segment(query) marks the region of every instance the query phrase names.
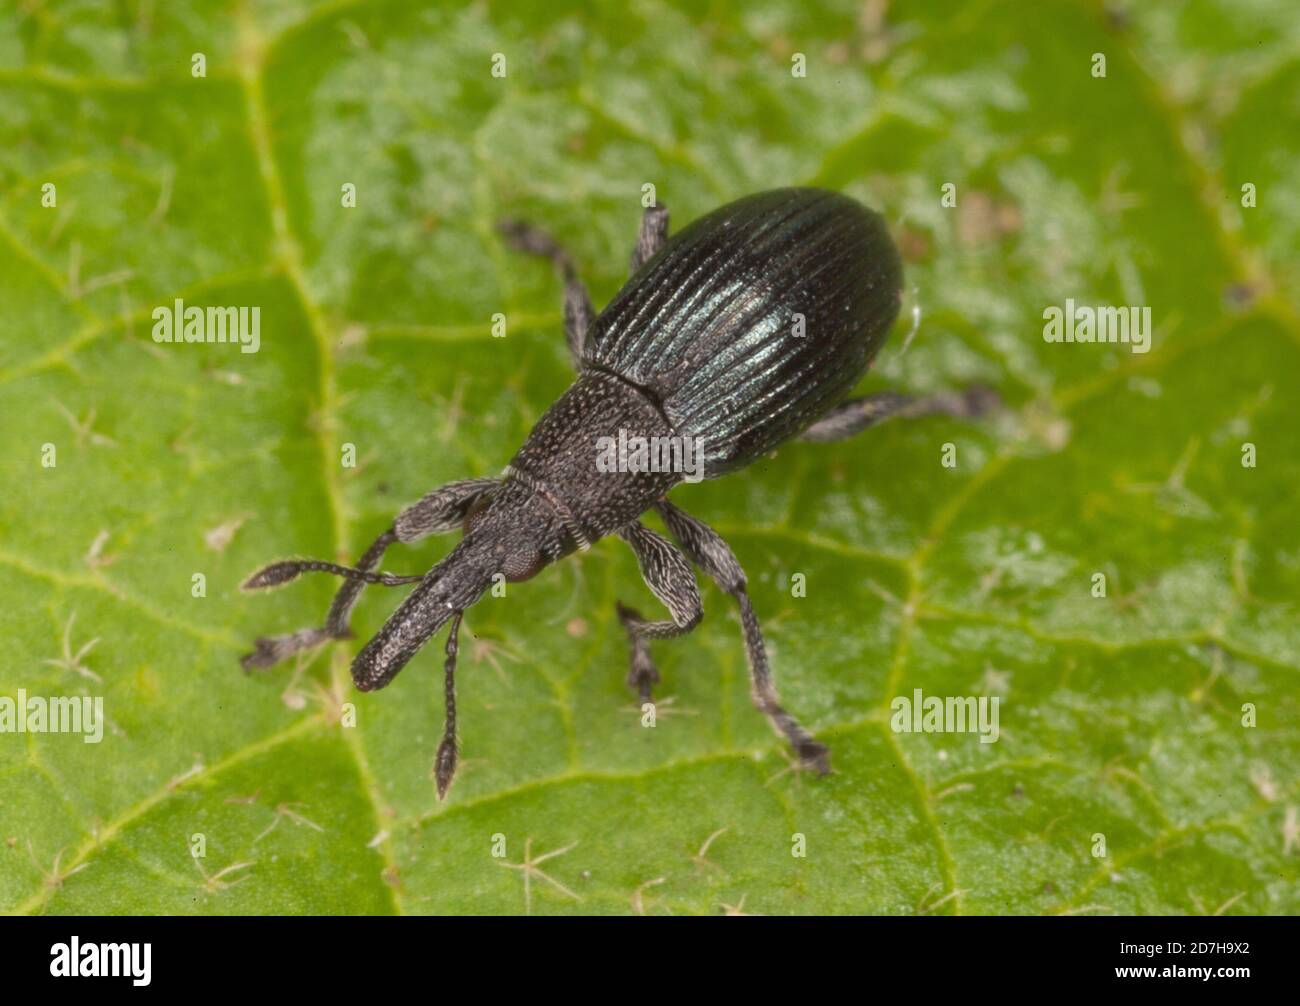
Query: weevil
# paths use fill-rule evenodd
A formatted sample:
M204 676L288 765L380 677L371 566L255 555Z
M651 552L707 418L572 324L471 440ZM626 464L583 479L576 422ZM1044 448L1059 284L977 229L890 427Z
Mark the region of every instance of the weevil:
M704 613L692 562L738 603L754 703L792 748L799 764L825 774L830 752L780 703L743 569L728 544L708 525L669 502L668 493L684 479L681 471L597 466L597 442L606 437L689 438L700 446L707 479L735 473L791 439L826 442L848 437L893 415L974 415L988 407L990 393L982 389L918 398L887 392L845 400L886 340L902 302L902 264L882 217L845 195L811 188L785 188L747 196L703 216L670 238L665 206L645 209L630 261L630 279L598 315L569 255L547 233L521 221L503 220L498 231L513 248L550 260L563 278L563 325L578 378L545 413L500 476L459 480L434 490L401 512L352 567L316 560L288 560L269 565L246 580L245 589L281 586L305 572L326 572L346 578L321 627L260 639L242 661L244 669L268 667L299 651L350 636L349 618L365 584L415 587L377 633L361 647L350 666L355 687L367 692L386 686L445 623L450 623L444 663L445 725L433 768L439 799L446 797L458 759L454 676L461 616L499 577L514 584L613 533L631 546L646 584L670 616L653 620L618 601L617 614L630 646L629 686L647 703L660 679L649 643L690 633ZM388 546L459 528L461 541L426 574L398 575L376 571ZM645 526L640 519L651 510L662 519L674 542Z

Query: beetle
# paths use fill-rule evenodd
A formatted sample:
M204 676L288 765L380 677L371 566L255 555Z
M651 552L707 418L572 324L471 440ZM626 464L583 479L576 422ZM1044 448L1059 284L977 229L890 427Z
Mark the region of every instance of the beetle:
M445 726L433 768L439 799L445 798L458 761L454 675L461 618L499 576L512 583L528 580L550 564L613 533L633 548L643 579L671 616L657 621L618 601L617 614L630 646L629 686L648 703L660 678L650 653L650 642L687 634L704 613L692 562L738 603L754 703L791 746L800 766L829 772L829 751L780 704L743 569L725 541L708 525L670 503L667 493L685 479L681 470L645 470L641 464L598 470L596 444L602 437L693 438L702 455L704 477L715 478L744 468L788 440L833 441L852 435L892 415L976 415L990 403L985 389L917 398L889 392L844 400L886 340L902 301L902 264L882 218L846 195L812 188L783 188L743 197L698 219L670 238L665 206L645 209L630 262L630 279L598 316L568 254L547 233L519 220L501 221L498 231L513 248L550 260L563 278L563 325L578 378L543 415L500 476L465 479L437 488L401 512L352 567L319 560L285 560L265 567L245 581L244 589L279 587L305 572L326 572L346 578L321 627L260 639L242 661L245 670L270 666L297 652L350 636L349 617L364 585L416 585L375 636L363 645L350 665L353 682L363 692L385 687L444 624L451 623L444 654ZM461 541L427 573L409 576L375 572L388 546L463 527ZM649 510L659 514L676 544L640 522Z

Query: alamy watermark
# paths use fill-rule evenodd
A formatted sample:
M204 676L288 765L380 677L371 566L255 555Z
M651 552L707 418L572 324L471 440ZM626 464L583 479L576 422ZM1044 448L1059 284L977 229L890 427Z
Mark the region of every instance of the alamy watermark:
M686 482L700 482L704 476L704 442L702 437L680 436L651 436L629 435L626 430L620 429L617 437L601 436L596 439L596 470L603 473L616 472L625 473L680 472Z
M157 306L152 313L154 324L152 331L153 342L161 343L239 343L241 353L257 353L260 347L260 306L232 306L186 307L182 299L176 298L171 306Z
M1129 307L1077 305L1072 298L1067 298L1064 308L1053 305L1043 310L1043 317L1046 323L1043 328L1043 340L1050 343L1121 343L1131 345L1133 354L1145 354L1150 350L1152 333L1151 324L1151 307Z
M132 979L132 985L139 987L148 986L151 981L151 943L99 943L91 941L83 942L74 934L67 943L56 943L51 946L49 974L55 977L127 977Z
M998 741L1000 697L995 696L923 696L922 689L916 688L911 697L897 696L891 702L892 715L890 721L891 729L897 733L979 733L982 745Z
M100 743L104 730L103 696L28 696L25 689L19 688L16 697L0 696L0 733L81 733L85 743Z

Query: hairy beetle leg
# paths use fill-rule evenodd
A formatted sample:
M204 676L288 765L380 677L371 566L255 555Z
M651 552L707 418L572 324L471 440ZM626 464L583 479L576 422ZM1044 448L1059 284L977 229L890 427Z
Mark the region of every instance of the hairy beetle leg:
M780 703L768 660L758 620L747 592L747 581L743 570L731 549L716 531L703 522L679 509L665 498L654 506L685 554L725 591L733 596L739 606L746 652L751 674L751 695L754 705L767 716L777 733L787 739L802 765L821 774L830 772L829 749L818 741Z
M618 602L616 606L619 619L628 637L631 649L628 683L638 694L642 703L652 702L652 688L661 679L649 652L649 640L670 638L688 633L698 624L703 615L702 603L693 573L685 558L670 541L636 522L617 532L634 550L644 581L669 611L672 621L648 621L636 611Z
M497 230L509 246L519 251L549 260L561 274L565 283L563 310L566 338L573 363L580 369L588 332L595 318L595 312L587 289L578 277L573 260L553 238L540 228L516 219L505 219L498 222Z

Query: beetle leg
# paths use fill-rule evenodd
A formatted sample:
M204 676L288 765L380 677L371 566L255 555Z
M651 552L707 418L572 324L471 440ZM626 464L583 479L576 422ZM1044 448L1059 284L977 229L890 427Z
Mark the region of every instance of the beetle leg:
M996 391L976 384L961 392L944 392L925 397L916 397L894 392L883 392L849 400L832 409L805 431L798 439L815 442L830 442L846 438L893 416L908 418L932 415L946 415L962 418L971 418L983 415L999 405L1001 400Z
M652 687L660 678L649 652L649 641L683 635L691 631L703 616L702 602L693 572L682 553L668 540L637 522L617 532L633 548L645 583L669 611L672 621L647 621L638 612L618 602L618 615L632 645L628 685L636 690L643 703L651 701Z
M471 509L499 486L502 482L494 476L455 481L435 489L399 513L394 523L394 531L398 539L404 543L413 543L431 534L449 531L460 527Z
M781 706L766 654L760 627L747 591L747 581L743 570L731 549L716 531L664 499L654 506L687 556L738 601L751 675L751 696L756 707L766 715L778 733L788 739L801 763L823 774L829 772L829 749L818 741L789 713Z
M498 231L511 247L523 252L548 259L560 271L565 283L563 310L566 338L570 354L576 367L580 369L586 339L595 315L589 294L577 274L572 258L545 231L519 220L507 219L498 222Z
M669 224L669 212L666 206L656 204L645 209L640 225L636 244L631 254L629 273L634 274L663 246L667 239Z
M392 527L379 536L364 553L355 569L347 571L348 578L335 596L323 627L307 628L288 634L257 638L254 651L240 658L244 670L269 667L300 651L312 648L332 639L350 638L349 616L367 582L385 583L383 575L368 577L379 564L388 547L395 542L411 543L436 532L451 530L459 525L472 506L500 485L496 478L480 478L453 482L431 492L399 514ZM277 585L295 577L298 573L317 570L336 572L340 567L312 560L272 564L251 577L247 583L253 587ZM421 578L393 577L391 586ZM266 583L257 582L273 571L275 575Z

